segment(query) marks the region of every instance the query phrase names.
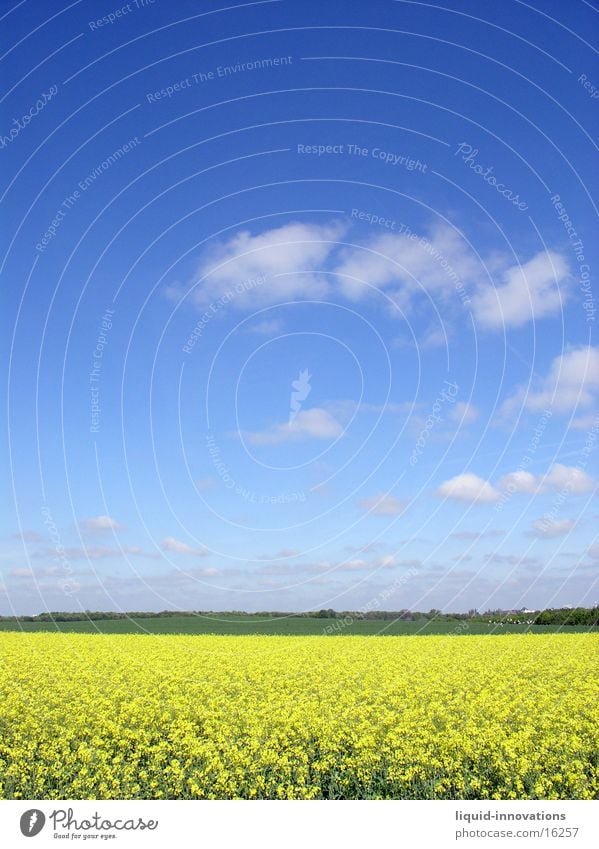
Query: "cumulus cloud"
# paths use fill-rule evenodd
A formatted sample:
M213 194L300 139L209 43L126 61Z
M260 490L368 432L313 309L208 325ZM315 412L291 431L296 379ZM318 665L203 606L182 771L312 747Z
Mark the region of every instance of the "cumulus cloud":
M194 547L184 542L172 537L167 537L162 540L161 547L164 551L203 557L209 553L208 550L202 547Z
M567 519L557 520L549 518L543 518L533 522L533 529L531 535L544 538L551 538L566 535L575 527L576 523L573 519Z
M406 503L390 494L378 494L373 496L362 499L358 502L358 506L363 510L373 515L388 517L399 516L406 510Z
M268 336L274 335L283 331L285 325L281 319L274 318L272 319L266 319L255 323L249 326L248 331L254 334Z
M480 273L480 266L462 238L450 226L442 225L433 228L429 233L418 239L407 233L391 233L377 234L360 246L341 249L335 270L339 278L339 286L345 297L355 301L367 295L373 288L386 291L396 302L407 307L413 296L427 292L454 298L456 293L456 282L472 280Z
M531 320L558 313L561 309L568 293L565 284L569 276L568 264L562 256L552 251L544 251L537 254L526 263L509 267L500 274L501 282L495 286L489 285L481 286L472 299L475 316L481 324L494 329L505 327L519 327Z
M597 483L584 471L578 468L556 463L543 475L538 476L526 471L521 470L505 474L500 480L498 485L502 490L510 493L541 494L564 491L578 496L592 491Z
M323 266L345 229L344 225L335 222L323 225L294 222L254 235L244 230L212 249L201 261L195 273L191 298L199 306L206 306L231 293L228 303L234 308L245 309L300 298L320 297L327 294L330 283L321 273Z
M469 424L475 421L479 415L479 411L473 404L466 402L456 402L449 412L449 417L452 421L464 424Z
M525 387L519 387L517 391L504 402L501 412L504 417L512 416L515 411L522 407L533 412L542 412L547 410L568 415L579 408L596 407L599 401L599 346L581 346L570 349L552 360L548 373L535 382L530 390Z
M447 498L467 503L491 503L500 500L501 494L490 482L472 473L463 473L452 478L441 484L437 490L437 496Z
M242 431L241 436L251 444L260 445L277 444L288 441L298 441L308 439L333 439L339 437L343 430L341 425L330 412L322 408L314 408L300 410L291 421L275 424L263 431Z
M523 470L519 470L503 475L500 479L498 485L503 491L516 493L532 493L537 491L539 486L539 481L537 477L531 473Z
M514 263L512 257L496 256L479 259L461 236L448 225L439 225L420 237L407 233L387 233L376 235L362 245L341 249L335 270L339 277L339 288L347 298L357 301L374 288L384 291L403 309L409 308L415 295L426 293L448 300L467 297L476 318L482 326L494 330L505 326L515 327L559 312L568 294L569 267L563 256L554 251L541 251L524 263ZM430 339L431 344L445 344L445 334L437 331ZM495 285L492 276L498 280Z
M471 473L461 474L441 484L437 491L436 495L470 503L489 503L499 501L502 497L502 493L517 494L543 494L565 492L574 495L581 495L593 491L597 484L586 472L578 468L556 463L545 474L535 475L527 471L519 470L503 475L496 484Z
M553 465L546 475L542 479L540 485L542 491L546 492L566 490L577 495L588 493L595 488L596 482L584 471L576 467L569 467L558 463Z
M79 522L79 527L84 533L91 534L104 533L121 529L121 525L116 520L109 516L105 515L99 515L99 516L87 518Z
M255 234L245 229L203 253L189 286L171 286L165 291L168 296L178 299L187 295L201 308L217 302L238 309L250 309L287 300L328 296L335 292L352 301L360 300L376 290L384 291L394 305L403 309L412 308L415 298L430 295L449 304L457 298L470 305L480 324L492 330L505 326L519 326L559 311L568 293L568 265L563 256L554 251L543 251L522 263L514 263L513 257L494 255L480 259L458 232L446 224L436 224L422 234L375 232L360 244L340 244L348 229L347 224L335 221L323 224L292 222ZM430 346L446 344L446 332L435 330L424 342ZM278 322L264 321L254 326L255 332L276 333Z

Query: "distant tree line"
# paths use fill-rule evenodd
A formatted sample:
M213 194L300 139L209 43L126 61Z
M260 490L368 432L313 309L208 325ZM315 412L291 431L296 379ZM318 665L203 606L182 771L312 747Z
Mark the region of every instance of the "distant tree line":
M393 611L374 610L336 611L330 608L300 613L269 611L250 613L242 611L189 611L167 610L156 612L77 611L73 612L56 611L24 616L0 616L0 621L27 622L59 622L181 617L212 617L222 619L229 617L258 619L273 618L311 618L330 619L350 617L354 620L397 620L412 621L435 620L456 621L467 620L491 623L579 626L599 626L599 605L591 608L580 607L548 609L535 611L523 610L491 610L481 613L474 609L464 613L444 613L434 608L426 612L405 610Z

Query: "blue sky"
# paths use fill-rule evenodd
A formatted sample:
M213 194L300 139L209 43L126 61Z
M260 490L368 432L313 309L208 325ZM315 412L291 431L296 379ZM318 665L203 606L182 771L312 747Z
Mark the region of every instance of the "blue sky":
M4 409L8 424L2 448L6 487L0 567L0 613L79 609L261 610L537 607L596 603L599 350L596 334L595 148L599 70L591 44L597 13L588 2L426 3L383 0L367 3L267 1L222 9L214 2L3 4L4 93L0 129L4 226L2 234Z

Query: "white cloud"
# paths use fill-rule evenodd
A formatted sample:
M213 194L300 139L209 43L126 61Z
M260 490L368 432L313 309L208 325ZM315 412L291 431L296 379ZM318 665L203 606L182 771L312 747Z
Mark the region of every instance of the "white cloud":
M217 480L213 477L206 477L195 480L195 484L198 491L203 492L211 491L217 488L218 484Z
M245 431L241 434L249 443L257 445L276 444L288 441L297 441L307 439L333 439L341 435L343 430L341 424L326 410L322 408L311 408L306 410L300 410L292 421L275 424L263 431Z
M209 553L206 548L193 547L186 543L172 537L168 537L162 540L161 546L164 551L172 552L196 556L205 556Z
M519 470L503 475L496 485L472 473L461 474L441 484L436 493L439 496L471 503L478 502L489 503L499 501L502 497L502 493L515 494L543 494L563 492L575 495L581 495L592 491L596 486L596 482L584 471L576 467L571 467L556 463L543 475L535 475L527 471Z
M515 326L559 312L568 293L566 282L570 271L563 256L553 251L541 251L524 263L514 265L512 257L495 255L480 259L457 232L447 225L439 225L422 237L403 233L377 235L363 245L342 250L335 270L340 278L339 283L342 293L351 300L359 300L373 288L385 291L402 309L407 309L415 295L427 293L449 300L469 297L475 317L481 324L491 329ZM427 339L428 345L445 344L445 334L437 332ZM496 277L500 282L495 286L489 277Z
M473 404L466 402L456 402L450 411L449 418L456 422L464 424L469 424L475 421L479 415L479 411Z
M499 481L498 486L504 491L511 493L536 493L543 494L554 492L566 491L575 495L584 494L593 490L596 484L594 480L584 471L576 467L571 467L557 463L552 466L545 475L536 476L529 472L520 470L506 474Z
M571 413L580 407L589 407L598 404L599 388L599 346L581 346L567 351L553 359L547 375L537 381L530 391L521 386L515 394L506 400L502 407L502 415L511 416L520 406L534 412L542 412L548 409L554 412L566 414Z
M392 495L383 493L362 499L358 502L358 506L362 509L373 515L390 517L402 515L406 508L406 504L402 501Z
M266 319L249 326L248 331L255 334L269 336L279 333L284 330L284 322L280 319L273 318L275 319Z
M523 470L519 470L506 474L500 478L498 485L502 490L511 493L532 493L537 491L539 487L539 479L531 473Z
M534 521L532 534L536 536L549 538L566 535L575 527L576 522L571 519L556 520L548 518Z
M101 516L91 517L79 522L79 526L82 531L89 534L100 533L104 533L110 531L115 531L121 528L121 526L116 520L109 516L105 515L99 515Z
M319 224L289 223L254 236L248 231L242 231L210 251L201 261L194 277L195 282L192 298L198 306L206 306L231 292L230 305L236 308L243 309L300 298L319 297L327 294L330 284L325 276L320 273L326 260L346 228L341 223Z
M559 312L567 294L568 266L563 256L554 251L540 252L524 263L514 264L513 257L495 254L480 258L461 235L447 224L436 225L423 235L393 232L375 233L361 244L338 245L348 228L347 224L332 222L322 224L291 222L255 235L245 229L202 255L192 281L186 287L170 286L165 294L178 299L190 293L191 300L201 308L216 303L238 309L251 309L288 300L326 297L336 292L352 301L360 300L376 290L384 291L394 308L409 309L416 298L429 295L447 305L470 305L479 322L490 329L520 325ZM422 340L425 348L446 344L445 330L434 329ZM276 333L276 322L262 321L254 326L254 333Z
M434 228L427 236L413 238L406 233L376 235L363 245L344 249L340 253L340 258L335 270L339 277L339 285L345 296L352 300L357 300L365 296L373 288L388 291L402 306L408 306L411 296L418 293L432 292L450 297L456 297L456 280L465 282L480 273L480 266L462 238L450 227L443 225Z
M554 464L549 471L541 481L541 491L559 491L566 490L576 495L588 493L595 488L596 482L584 471L576 467L570 467L560 464Z
M526 323L560 311L568 294L565 284L569 274L568 265L562 256L552 251L542 251L522 265L515 265L504 270L500 275L503 282L496 286L488 285L481 286L472 299L475 316L482 324L491 328L518 327Z
M490 503L498 501L501 497L501 493L487 481L472 473L463 473L452 478L441 484L437 491L438 496L452 499L468 503Z
M599 426L599 412L595 412L580 416L573 420L569 425L570 429L590 431L594 429L596 430Z

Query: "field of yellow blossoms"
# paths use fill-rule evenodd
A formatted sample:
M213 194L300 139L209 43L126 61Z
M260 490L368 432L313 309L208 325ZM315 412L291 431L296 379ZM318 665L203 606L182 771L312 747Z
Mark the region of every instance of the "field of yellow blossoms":
M599 796L599 635L575 634L489 636L331 637L84 635L1 633L0 638L0 798L62 799L163 798L243 798L590 799Z

